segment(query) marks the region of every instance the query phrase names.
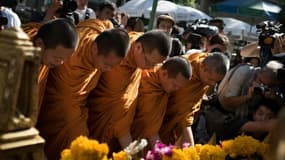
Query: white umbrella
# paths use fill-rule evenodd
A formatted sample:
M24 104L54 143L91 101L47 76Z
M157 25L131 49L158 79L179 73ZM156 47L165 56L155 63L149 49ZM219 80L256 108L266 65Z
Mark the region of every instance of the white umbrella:
M205 13L197 9L187 6L177 5L178 7L178 9L176 13L176 20L179 21L185 20L188 21L195 21L197 19L213 19Z
M225 25L224 31L226 35L227 34L235 36L257 36L256 29L256 27L249 24L245 22L241 21L237 19L225 17L218 17L218 19L222 19L224 21Z
M178 10L178 5L175 4L175 3L168 1L163 0L159 0L158 3L156 11L156 15L167 14L173 17L174 19L176 14L176 13ZM151 5L147 7L144 12L144 17L146 18L150 18L150 14L152 10L152 5ZM151 1L153 0L148 0Z
M195 19L199 19L203 18L208 19L212 19L208 15L198 10L191 7L181 6L183 5L178 5L172 2L163 0L159 0L158 3L156 11L156 15L167 14L168 14L173 17L176 21L194 21ZM125 12L129 14L132 17L139 17L143 16L146 18L150 18L150 14L152 9L153 0L131 0L119 8L119 11Z
M132 0L128 2L123 5L124 6L119 7L119 11L125 12L129 14L132 17L141 17L144 13L146 9L147 8L151 6L152 6L153 2L153 0Z

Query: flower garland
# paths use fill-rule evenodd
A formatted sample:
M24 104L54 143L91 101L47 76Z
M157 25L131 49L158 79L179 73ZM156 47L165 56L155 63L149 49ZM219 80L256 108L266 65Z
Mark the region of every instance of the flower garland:
M113 153L113 159L116 160L129 160L129 156L125 151L121 151L117 153Z
M199 155L200 159L201 160L225 160L226 156L226 153L225 152L220 146L216 145L208 145L210 144L202 145L198 144L196 145L195 146L195 147Z
M249 136L239 136L235 138L236 139L223 141L220 145L212 145L208 144L204 145L198 144L193 147L184 144L184 148L178 148L172 145L166 145L162 143L156 143L152 149L148 151L145 160L224 160L230 158L234 159L240 157L249 158L253 156L260 156L264 157L268 151L268 144L263 143ZM71 143L70 149L65 149L61 154L61 160L107 160L107 156L109 151L107 144L103 143L101 144L95 140L91 140L86 137L80 136ZM142 139L141 141L135 141L130 144L126 149L117 153L112 154L114 160L122 160L143 159L141 158L135 157L147 144L146 140Z
M65 149L61 154L61 160L104 160L108 160L107 155L109 151L108 145L104 143L101 144L97 142L99 141L93 140L91 140L86 137L81 136L77 138L71 143L70 149Z
M232 140L227 140L222 142L221 145L223 149L231 158L235 158L239 156L244 157L249 157L253 155L265 156L268 151L268 144L263 143L249 136L239 136Z

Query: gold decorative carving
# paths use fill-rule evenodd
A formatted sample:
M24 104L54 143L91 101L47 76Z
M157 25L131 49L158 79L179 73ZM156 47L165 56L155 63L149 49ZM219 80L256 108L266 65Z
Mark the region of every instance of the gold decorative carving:
M29 128L33 126L36 122L38 110L37 109L37 74L39 66L40 59L39 54L39 49L35 48L29 40L28 36L19 28L14 28L10 30L4 30L0 32L0 118L0 133L16 130Z

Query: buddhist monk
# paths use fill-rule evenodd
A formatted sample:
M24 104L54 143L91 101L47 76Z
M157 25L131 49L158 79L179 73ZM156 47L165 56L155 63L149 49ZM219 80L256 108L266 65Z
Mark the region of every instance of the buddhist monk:
M136 101L138 93L138 88L140 83L141 69L153 67L156 64L161 62L166 59L169 54L171 47L170 37L164 32L159 30L154 30L145 33L138 37L135 32L131 32L130 36L133 42L127 57L123 61L120 66L116 67L109 72L103 73L100 79L98 86L90 96L88 101L89 115L88 125L90 133L90 137L98 140L101 142L106 142L110 145L110 149L114 150L126 147L132 140L130 133L130 127L134 114ZM119 143L118 148L115 149L113 142L117 144Z
M39 72L38 80L39 88L39 96L38 107L40 107L42 102L43 94L44 96L45 89L48 73L49 68L54 68L54 67L62 64L66 58L72 54L75 50L78 44L78 35L74 25L68 21L64 19L55 19L57 20L52 20L42 24L38 23L30 23L23 26L23 29L28 35L33 42L35 46L41 48L41 64Z
M186 86L179 90L174 92L170 95L167 108L161 128L159 134L163 142L169 144L169 143L174 144L178 142L178 138L182 137L182 142L188 142L194 145L191 127L193 120L195 111L196 113L200 108L200 103L201 105L203 95L206 93L209 86L214 85L221 80L222 80L227 71L229 67L229 61L226 56L225 56L220 53L206 54L208 53L196 53L189 55L185 55L185 56L191 64L192 68L192 77Z
M166 109L168 100L169 94L185 86L190 79L192 70L190 65L187 59L179 57L172 57L167 60L161 65L149 70L143 70L140 84L138 98L138 102L136 106L136 111L134 119L131 128L131 134L134 139L143 138L147 138L152 146L156 141L160 139L158 135L159 130L161 126Z
M114 29L106 30L104 25L100 20L92 19L91 19L78 23L77 30L79 33L80 40L78 49L74 52L72 56L65 60L64 64L55 68L50 71L45 94L41 108L40 115L38 121L37 127L40 131L40 135L46 140L45 151L47 158L52 160L60 158L60 152L69 146L72 141L77 137L81 135L88 136L87 123L87 109L85 105L87 97L90 91L96 87L101 72L108 71L116 65L118 65L125 56L129 47L129 37L126 31L122 29Z

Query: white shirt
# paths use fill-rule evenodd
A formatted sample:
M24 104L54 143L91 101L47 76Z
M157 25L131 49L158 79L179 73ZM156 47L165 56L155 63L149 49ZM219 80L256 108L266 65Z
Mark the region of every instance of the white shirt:
M79 21L81 21L85 20L86 13L87 9L89 14L89 19L95 19L96 18L96 14L93 9L89 8L88 9L86 8L82 10L78 9L76 9L75 12L78 13L79 17Z
M3 27L6 29L13 27L21 27L21 22L17 14L15 12L14 13L12 9L4 7L1 7L0 9L2 16L7 18L8 20L8 24Z

